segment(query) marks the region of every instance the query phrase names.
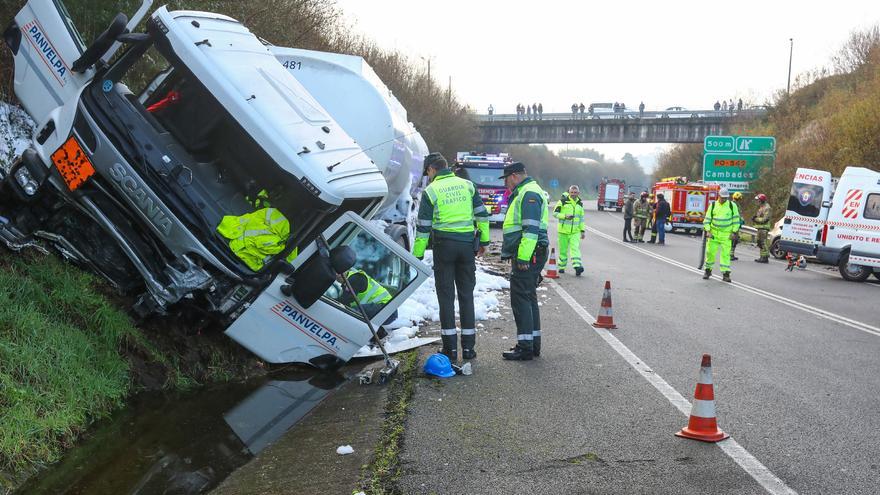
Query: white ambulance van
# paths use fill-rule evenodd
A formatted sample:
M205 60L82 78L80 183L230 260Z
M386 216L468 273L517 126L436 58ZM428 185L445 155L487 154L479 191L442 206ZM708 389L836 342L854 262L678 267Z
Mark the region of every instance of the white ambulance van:
M792 186L782 230L780 249L791 253L817 257L820 261L838 266L843 278L850 281L864 281L872 274L880 280L880 172L858 167L847 167L835 186L830 172L803 168L797 169Z

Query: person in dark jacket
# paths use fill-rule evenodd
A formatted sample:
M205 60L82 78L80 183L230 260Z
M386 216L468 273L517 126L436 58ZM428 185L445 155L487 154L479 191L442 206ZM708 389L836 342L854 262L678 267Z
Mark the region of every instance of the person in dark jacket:
M665 245L665 224L671 214L671 208L669 204L665 199L664 195L661 193L657 195L657 203L655 215L655 223L659 238L658 245Z
M634 192L631 192L625 202L624 209L624 220L625 222L623 234L623 242L634 242L633 236L631 231L632 225L632 220L634 216L633 208L636 200Z

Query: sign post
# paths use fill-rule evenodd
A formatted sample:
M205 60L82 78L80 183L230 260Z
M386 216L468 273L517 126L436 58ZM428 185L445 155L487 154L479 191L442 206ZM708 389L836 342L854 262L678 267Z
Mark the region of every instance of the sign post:
M703 178L704 182L716 183L733 191L741 191L750 189L750 183L758 178L761 170L768 167L772 168L775 162L776 142L775 137L753 136L707 136L704 141Z

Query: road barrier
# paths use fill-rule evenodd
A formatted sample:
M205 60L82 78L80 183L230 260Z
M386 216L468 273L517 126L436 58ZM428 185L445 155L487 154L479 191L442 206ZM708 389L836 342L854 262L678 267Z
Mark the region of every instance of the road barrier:
M703 354L700 372L694 395L694 399L689 418L688 425L674 435L681 437L714 443L729 437L730 436L718 428L714 403L714 396L711 363L711 358L709 354Z
M613 321L612 307L611 288L610 281L606 281L604 289L603 296L598 314L597 319L592 325L597 328L611 329L615 329L617 328Z

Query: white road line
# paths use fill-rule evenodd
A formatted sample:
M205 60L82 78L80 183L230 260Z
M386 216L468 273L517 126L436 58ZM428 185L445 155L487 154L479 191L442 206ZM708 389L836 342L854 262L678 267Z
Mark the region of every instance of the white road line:
M833 322L859 330L880 337L880 328L818 308L739 282L732 282L732 286L739 289L788 306ZM586 227L589 231L610 241L669 264L700 275L702 271L686 264L639 247L624 243L592 227ZM719 283L723 283L720 279L712 278Z
M690 415L691 403L654 371L612 334L608 330L592 327L591 323L596 320L574 298L557 283L553 280L552 285L561 298L604 340L675 407L686 416ZM769 493L775 495L779 494L798 495L789 487L736 441L731 437L716 444L723 452L731 458L754 479Z

